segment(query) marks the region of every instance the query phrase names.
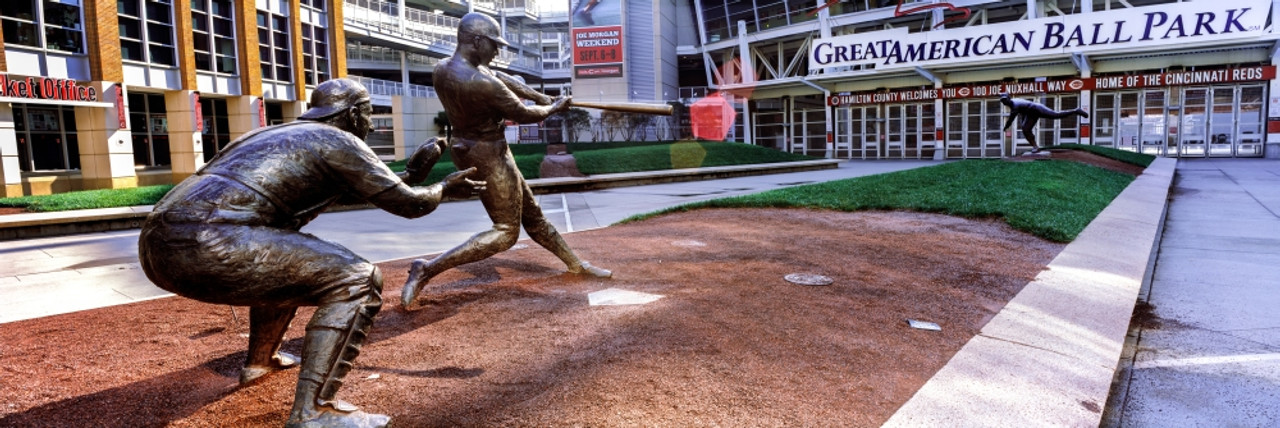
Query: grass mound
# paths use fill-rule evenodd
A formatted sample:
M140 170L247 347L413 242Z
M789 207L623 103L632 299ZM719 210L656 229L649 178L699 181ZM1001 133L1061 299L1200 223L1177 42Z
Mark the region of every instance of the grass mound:
M930 167L775 190L749 195L719 199L684 205L623 220L634 221L665 213L715 207L749 208L762 207L810 208L847 211L866 210L905 210L939 213L970 218L1000 218L1015 228L1055 242L1069 242L1133 180L1132 176L1074 162L1057 160L1018 163L995 160L966 160Z

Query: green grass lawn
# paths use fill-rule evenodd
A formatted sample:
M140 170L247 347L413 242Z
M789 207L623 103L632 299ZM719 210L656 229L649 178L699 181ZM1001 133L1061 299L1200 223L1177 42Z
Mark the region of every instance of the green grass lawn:
M620 143L578 143L569 145L583 172L589 174L658 170L689 167L781 162L814 158L738 143L710 142L682 142L678 143L646 142L624 142ZM34 212L117 207L155 204L174 185L161 185L134 188L79 191L48 195L0 198L0 207L22 207ZM527 179L538 178L547 146L543 144L518 144L509 146L521 172ZM428 176L425 183L435 183L457 170L447 151ZM405 161L387 163L394 172L404 171ZM591 166L582 170L583 158Z
M936 166L891 173L781 189L755 194L713 200L679 206L653 213L625 219L624 223L667 213L714 207L750 208L773 207L824 209L846 211L869 210L905 210L938 213L970 218L1000 218L1015 228L1052 241L1069 242L1135 178L1128 175L1070 161L1051 160L1028 162L1008 162L997 160L966 160Z

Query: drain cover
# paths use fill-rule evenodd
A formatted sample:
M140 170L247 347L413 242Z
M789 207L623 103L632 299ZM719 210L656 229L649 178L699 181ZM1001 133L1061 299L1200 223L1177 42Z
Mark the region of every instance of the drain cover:
M677 240L670 243L675 246L686 247L703 247L707 245L700 241L694 240Z
M824 286L833 284L833 279L823 275L799 273L785 275L784 279L789 282L802 285L817 286Z

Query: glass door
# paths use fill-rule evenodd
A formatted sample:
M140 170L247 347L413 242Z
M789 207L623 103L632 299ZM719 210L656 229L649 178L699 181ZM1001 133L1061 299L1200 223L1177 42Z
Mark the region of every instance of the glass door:
M1209 123L1209 132L1210 136L1207 155L1211 157L1230 157L1233 153L1232 147L1234 140L1235 114L1234 104L1235 92L1235 87L1212 87L1211 92L1211 99Z
M1113 93L1102 93L1095 96L1093 119L1094 128L1093 143L1095 145L1106 147L1115 147L1116 143L1115 136L1117 108L1116 110L1116 99Z
M1207 154L1208 116L1208 88L1186 88L1183 94L1183 105L1181 115L1180 143L1176 152L1179 157L1203 157Z
M884 155L886 158L891 157L905 158L905 141L906 137L905 132L905 105L886 105L886 135Z
M1004 134L1002 130L1003 122L1007 119L1007 115L998 99L993 99L982 102L982 107L986 108L982 115L984 128L982 132L982 152L981 157L985 158L990 157L999 158L1004 156Z
M1140 124L1141 142L1140 152L1161 157L1164 153L1164 148L1167 143L1166 138L1166 93L1164 89L1144 90L1142 102L1142 109L1143 113Z
M1260 85L1239 86L1238 117L1238 142L1235 154L1239 157L1263 157L1263 147L1265 136L1263 129L1263 114L1264 86Z
M1119 94L1119 104L1116 135L1116 143L1115 148L1135 152L1139 151L1140 126L1141 122L1139 99L1139 92L1124 92Z

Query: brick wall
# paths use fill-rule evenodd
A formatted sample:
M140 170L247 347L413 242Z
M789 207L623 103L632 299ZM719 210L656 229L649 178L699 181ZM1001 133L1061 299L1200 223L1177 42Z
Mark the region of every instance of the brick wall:
M347 77L347 59L346 44L344 26L343 4L345 0L332 0L329 5L329 20L328 27L331 29L339 29L330 31L330 55L331 77L336 78Z
M175 30L177 34L177 61L182 81L182 88L188 90L199 90L196 78L196 73L194 43L194 32L190 1L178 1L174 3L175 23Z
M0 32L0 72L6 72L7 70L6 56L5 54L4 43L3 32Z
M306 69L303 65L303 45L301 15L300 0L289 0L289 13L291 26L290 33L291 38L290 45L292 56L291 62L293 66L292 70L294 74L293 79L295 91L295 99L301 101L307 101L306 93L305 78Z
M238 16L236 20L236 30L237 38L240 43L238 47L238 52L242 94L260 97L263 95L256 18L256 2L252 0L239 0L236 5Z
M90 0L85 2L85 16L88 23L85 27L91 79L95 81L123 82L123 70L120 50L117 5L115 0Z

